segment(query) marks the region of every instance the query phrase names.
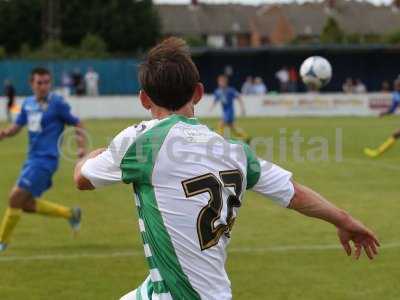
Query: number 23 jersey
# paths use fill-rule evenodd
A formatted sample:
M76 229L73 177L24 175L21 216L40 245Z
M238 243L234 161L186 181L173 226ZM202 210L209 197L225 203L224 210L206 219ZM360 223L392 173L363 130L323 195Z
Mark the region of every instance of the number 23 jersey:
M82 173L96 188L118 182L132 184L139 213L139 226L144 246L145 254L150 270L150 280L146 280L150 299L194 299L223 300L232 298L230 283L225 269L226 251L232 229L246 189L251 189L266 196L273 201L287 208L294 194L294 188L291 180L292 174L273 164L257 158L248 146L240 142L228 141L198 122L195 118L173 115L165 119L148 121L125 129L113 140L108 149L98 156L87 161L82 169Z

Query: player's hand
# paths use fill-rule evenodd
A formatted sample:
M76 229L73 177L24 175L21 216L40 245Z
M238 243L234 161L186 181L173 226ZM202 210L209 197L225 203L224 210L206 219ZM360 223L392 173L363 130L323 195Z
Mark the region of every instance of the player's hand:
M338 236L341 243L348 256L351 256L352 251L352 247L349 242L353 242L355 250L354 253L354 258L359 259L363 248L369 259L373 259L378 253L377 247L381 246L375 234L360 222L350 217L348 221L340 227L338 227Z
M81 159L86 156L87 152L85 148L81 147L79 149L78 147L77 155L79 159Z

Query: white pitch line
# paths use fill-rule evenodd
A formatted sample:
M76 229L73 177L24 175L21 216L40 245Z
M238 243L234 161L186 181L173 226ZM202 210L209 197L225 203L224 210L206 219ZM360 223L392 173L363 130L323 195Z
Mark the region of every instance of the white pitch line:
M10 256L0 257L0 262L29 261L38 261L61 260L65 260L87 258L111 258L144 256L144 251L131 251L104 253L86 253L64 254L32 255L34 256ZM275 246L260 248L241 247L228 249L228 253L238 253L255 254L273 252L309 251L315 251L336 250L341 249L341 246L336 244L329 244L325 245L299 245ZM380 249L387 249L400 248L400 242L395 242L393 243L387 243L380 247Z
M27 256L14 256L0 257L0 262L21 261L35 261L58 260L67 260L71 259L92 258L104 258L123 257L144 256L144 251L125 251L127 252L122 252L100 253L86 253L64 254L55 254Z

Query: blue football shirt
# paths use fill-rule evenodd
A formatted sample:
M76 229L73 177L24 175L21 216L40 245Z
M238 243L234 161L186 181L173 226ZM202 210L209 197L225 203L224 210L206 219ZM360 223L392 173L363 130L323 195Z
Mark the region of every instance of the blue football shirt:
M392 104L390 108L389 109L388 113L392 114L393 113L395 112L397 108L400 104L400 91L394 91L392 95Z
M394 93L393 91L392 97L393 101L399 103L400 103L400 91L395 91Z
M234 100L240 95L238 91L235 89L231 87L228 87L224 88L220 88L216 89L214 93L214 97L216 102L220 102L222 105L223 110L224 114L234 114Z
M29 139L28 162L38 163L45 168L52 170L57 168L60 153L58 148L61 136L64 130L65 125L76 125L81 121L72 114L70 107L63 97L53 93L49 93L46 104L41 104L37 101L35 96L31 96L25 99L21 108L21 111L16 120L16 124L20 126L27 126Z

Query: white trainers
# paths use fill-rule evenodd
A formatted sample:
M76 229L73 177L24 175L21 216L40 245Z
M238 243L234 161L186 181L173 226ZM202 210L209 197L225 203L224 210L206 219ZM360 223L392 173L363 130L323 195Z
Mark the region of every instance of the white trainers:
M72 215L70 219L68 220L71 227L74 232L75 232L79 231L81 222L82 212L80 208L78 207L74 207L76 208L72 208Z

